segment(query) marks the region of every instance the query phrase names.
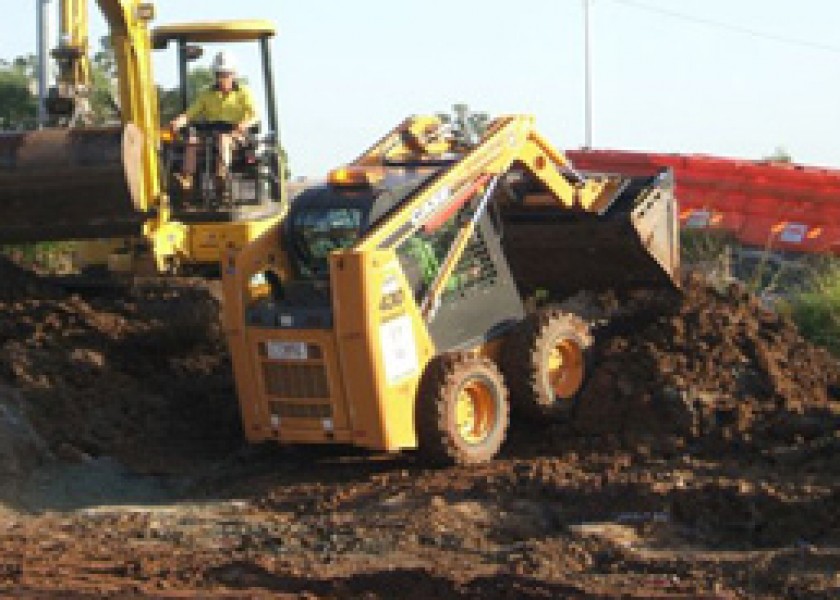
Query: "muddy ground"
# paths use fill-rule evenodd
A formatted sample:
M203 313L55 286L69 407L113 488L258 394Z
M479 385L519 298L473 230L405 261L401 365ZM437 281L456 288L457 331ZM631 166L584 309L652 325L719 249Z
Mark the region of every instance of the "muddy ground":
M0 267L0 427L6 441L0 447L0 595L19 598L183 597L400 598L837 598L840 590L840 369L831 356L802 342L791 323L767 311L737 287L716 292L693 280L684 295L588 298L589 315L599 328L594 372L572 422L535 426L516 420L501 459L482 467L430 469L410 454L381 457L348 449L248 448L242 442L228 361L215 318L216 302L203 284L139 286L128 293L74 293L47 285L5 264Z

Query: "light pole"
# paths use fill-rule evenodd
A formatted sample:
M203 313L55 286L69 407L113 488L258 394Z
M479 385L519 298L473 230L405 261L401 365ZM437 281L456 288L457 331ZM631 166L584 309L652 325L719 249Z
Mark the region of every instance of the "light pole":
M591 5L591 0L583 0L584 8L584 19L585 33L584 31L585 55L585 148L589 149L592 148L593 141L592 120L593 122L592 107L592 76L591 33L591 17L590 13Z
M38 0L37 5L38 83L38 127L41 128L45 126L47 121L46 98L47 98L49 81L48 77L49 63L50 29L50 10L52 0Z

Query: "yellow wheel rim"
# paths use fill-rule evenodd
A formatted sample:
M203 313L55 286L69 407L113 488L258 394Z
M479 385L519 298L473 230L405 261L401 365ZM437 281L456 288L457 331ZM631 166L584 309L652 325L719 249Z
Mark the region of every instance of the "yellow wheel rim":
M558 341L548 354L547 367L548 382L556 397L563 399L572 398L579 390L584 380L584 361L583 350L574 340L563 339Z
M465 442L473 445L482 443L492 431L496 418L496 405L493 392L489 385L481 381L475 380L467 383L461 388L456 401L456 425L458 433Z

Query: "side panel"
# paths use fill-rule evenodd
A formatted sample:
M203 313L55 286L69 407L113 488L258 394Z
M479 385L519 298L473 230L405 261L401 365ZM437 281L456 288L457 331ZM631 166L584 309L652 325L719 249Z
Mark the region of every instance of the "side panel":
M334 316L341 368L353 425L354 444L376 449L391 450L417 447L414 419L415 401L419 382L426 365L436 352L398 260L393 250L362 253L348 252L331 256L331 264Z
M439 309L429 324L429 329L438 349L442 351L465 349L493 338L507 327L520 321L525 317L525 311L506 258L503 253L498 234L489 215L484 214L452 277L453 288L445 292Z

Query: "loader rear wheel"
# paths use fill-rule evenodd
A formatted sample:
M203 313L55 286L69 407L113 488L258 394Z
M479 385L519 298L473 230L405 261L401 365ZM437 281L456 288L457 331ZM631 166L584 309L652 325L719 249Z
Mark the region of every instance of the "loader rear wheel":
M510 384L514 412L519 411L526 417L542 420L553 420L568 416L574 407L587 375L588 357L593 340L589 325L579 317L556 308L549 307L532 314L522 322L504 347L502 363L504 372Z
M420 452L424 458L437 464L475 464L489 461L497 454L505 438L509 420L508 394L502 374L493 362L488 359L461 354L439 356L428 365L420 386L417 404L416 421Z

